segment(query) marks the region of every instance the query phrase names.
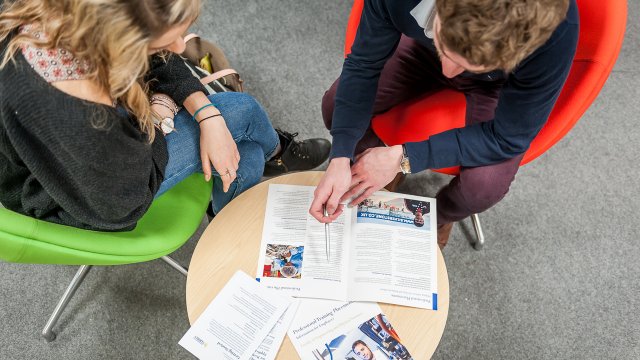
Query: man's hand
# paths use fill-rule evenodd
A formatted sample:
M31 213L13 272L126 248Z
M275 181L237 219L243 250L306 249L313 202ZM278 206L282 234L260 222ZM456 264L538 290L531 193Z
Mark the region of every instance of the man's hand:
M314 193L314 199L308 212L319 221L325 223L334 221L342 212L344 205L340 205L340 199L349 189L351 181L350 159L342 157L332 159L324 175ZM323 208L325 203L329 216L324 218Z
M351 169L351 189L343 195L340 201L347 201L349 198L356 197L349 203L354 205L358 204L368 197L374 192L379 190L392 181L396 175L400 170L400 164L403 152L401 144L389 147L378 147L368 149L357 157L355 163Z

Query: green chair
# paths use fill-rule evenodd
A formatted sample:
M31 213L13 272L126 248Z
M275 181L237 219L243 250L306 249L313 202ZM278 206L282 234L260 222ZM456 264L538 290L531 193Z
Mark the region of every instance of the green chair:
M102 232L85 230L38 220L0 207L0 259L9 262L21 263L81 265L78 271L63 295L43 330L42 335L48 342L55 340L56 335L52 330L62 312L93 265L117 265L144 262L160 258L186 276L188 270L166 255L171 253L183 245L199 227L211 196L212 182L205 182L203 174L193 174L154 201L134 230L125 232Z

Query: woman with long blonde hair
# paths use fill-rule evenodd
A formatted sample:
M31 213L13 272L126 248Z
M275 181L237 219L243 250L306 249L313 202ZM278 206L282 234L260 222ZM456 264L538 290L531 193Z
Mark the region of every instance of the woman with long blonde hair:
M202 171L207 181L215 176L212 207L215 213L234 197L260 180L266 162L290 165L284 170L298 170L316 167L328 157L329 143L321 138L297 143L289 133L274 130L261 106L251 97L242 93L205 94L205 90L178 55L186 48L182 35L197 17L200 9L200 0L29 0L6 2L0 14L0 183L0 202L9 209L44 220L84 228L114 231L132 229L156 197L195 171Z

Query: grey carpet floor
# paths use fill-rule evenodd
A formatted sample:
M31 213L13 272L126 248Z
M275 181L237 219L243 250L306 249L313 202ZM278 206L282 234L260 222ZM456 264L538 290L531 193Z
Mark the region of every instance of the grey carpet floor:
M450 307L447 325L434 359L640 359L640 252L638 244L640 206L638 152L640 99L640 25L640 2L629 1L629 20L624 47L615 68L598 98L573 130L559 144L532 163L522 168L506 199L482 215L487 241L486 249L476 253L468 243L473 230L468 220L455 227L450 244L444 252L450 279ZM176 343L189 326L185 306L185 278L158 260L146 264L93 268L58 324L59 339L46 345L38 333L77 268L64 266L0 264L0 359L193 359ZM194 30L218 43L225 49L233 65L244 75L248 91L261 101L277 127L299 132L301 137L329 136L320 119L320 98L340 71L344 30L351 1L240 0L232 1L208 1ZM449 178L431 173L412 175L402 186L404 191L431 196ZM196 234L174 257L188 264L199 234Z

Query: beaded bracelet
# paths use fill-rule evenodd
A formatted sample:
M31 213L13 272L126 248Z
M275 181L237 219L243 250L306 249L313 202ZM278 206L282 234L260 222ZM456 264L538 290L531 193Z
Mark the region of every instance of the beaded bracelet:
M161 104L168 108L169 110L173 112L175 116L179 110L178 106L173 99L168 96L161 94L154 94L153 96L152 94L150 101L151 105L157 104Z
M165 107L167 109L172 112L174 116L178 113L177 112L174 108L169 107L171 106L161 101L155 100L157 101L152 102L151 105L157 105Z

